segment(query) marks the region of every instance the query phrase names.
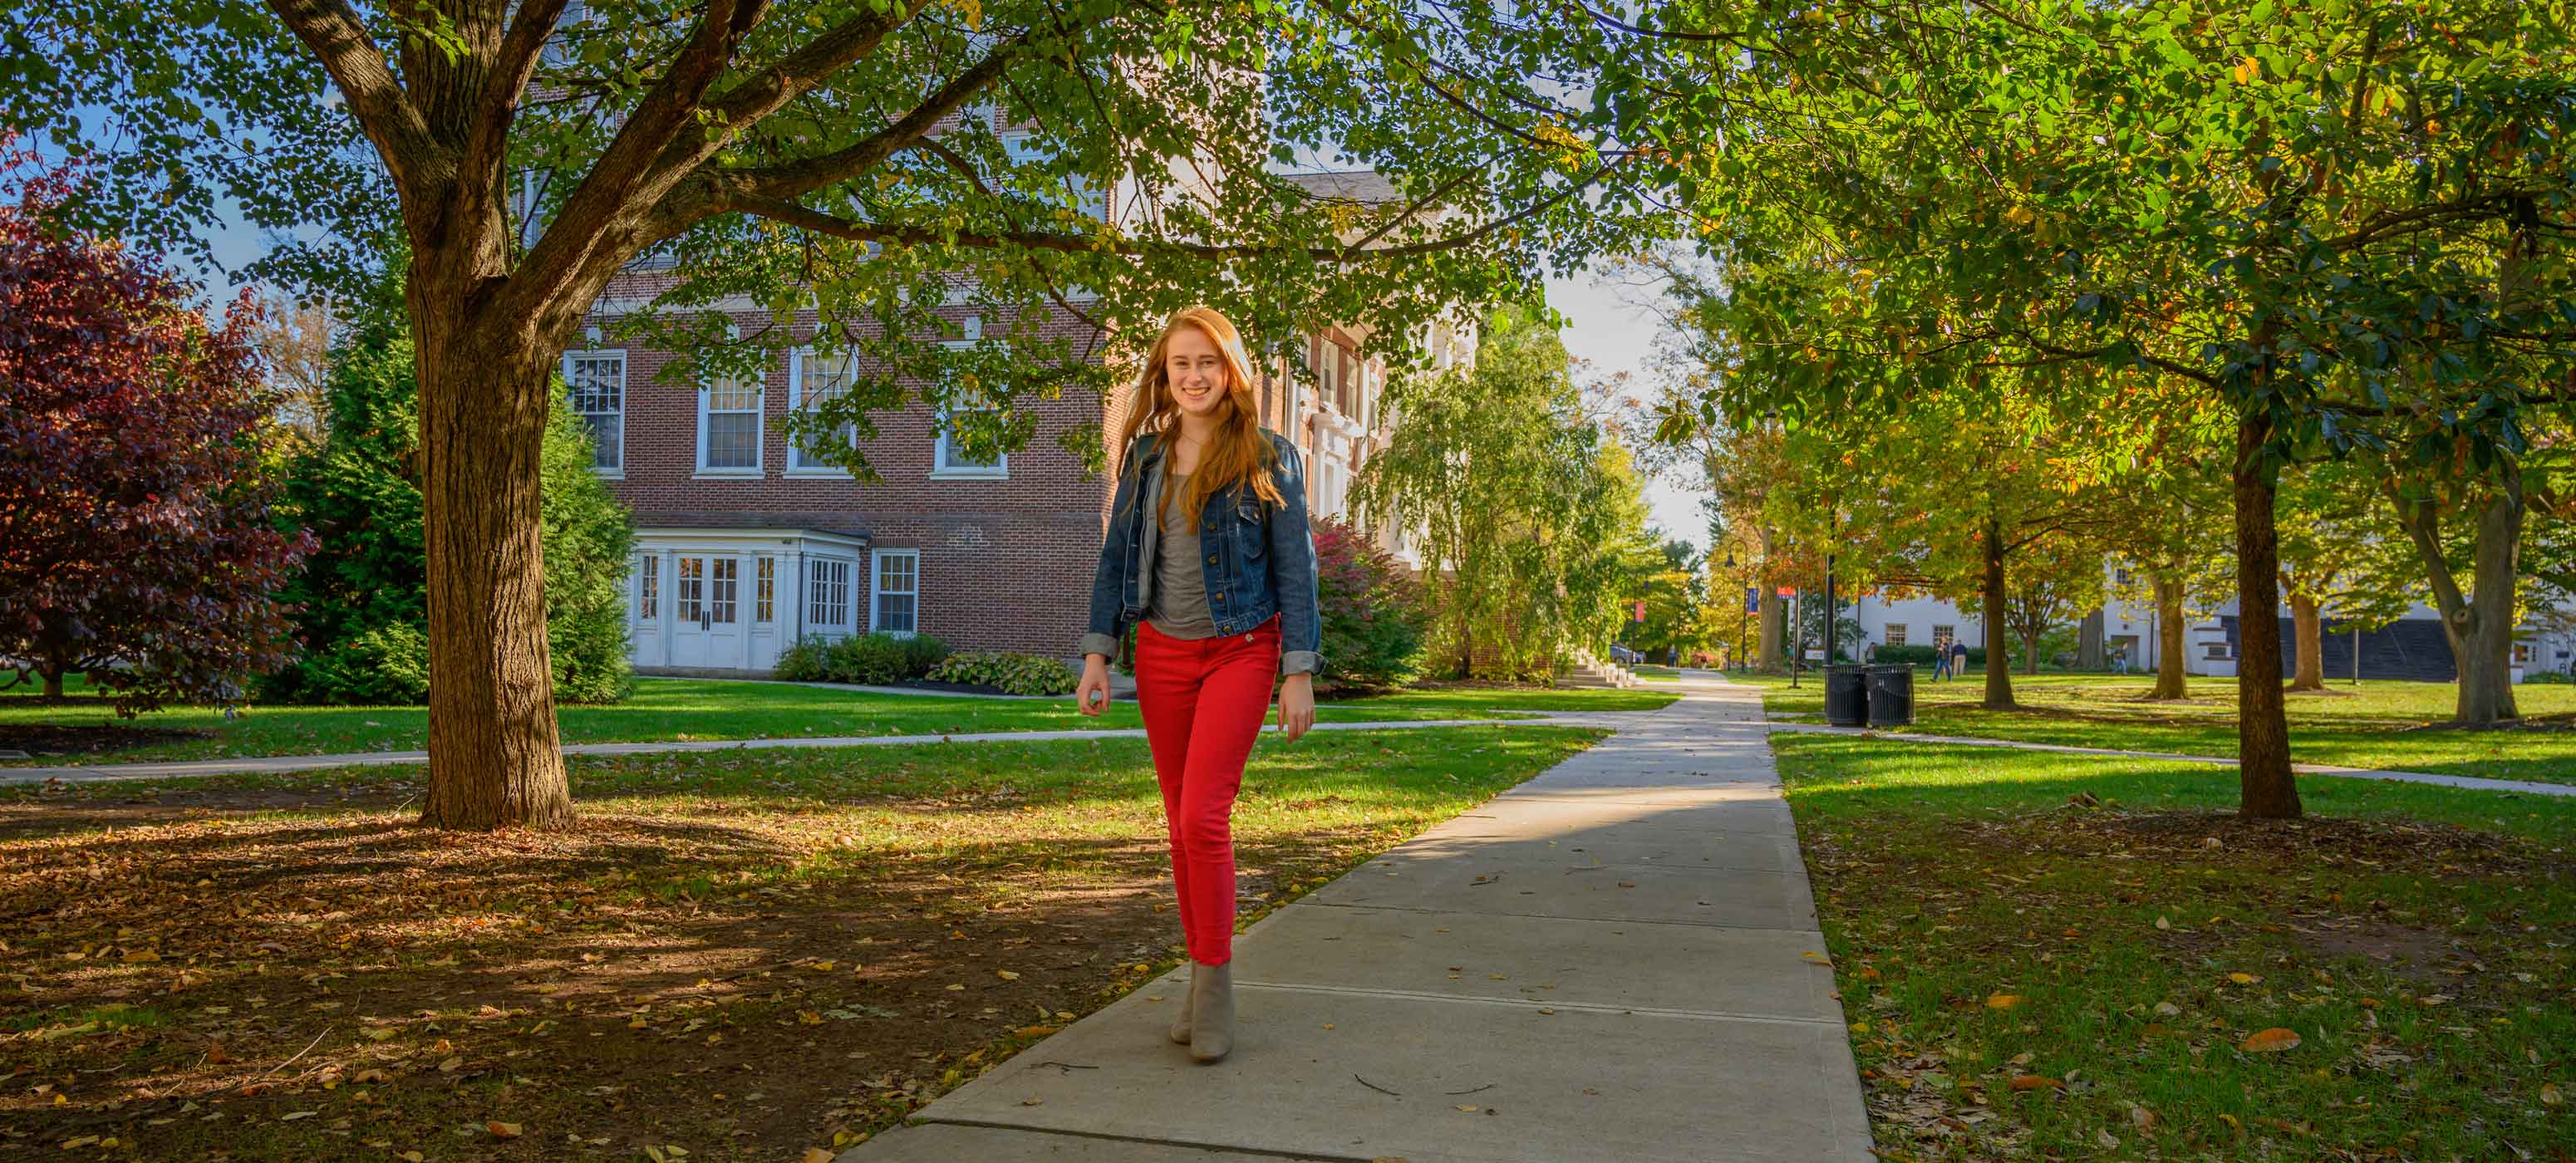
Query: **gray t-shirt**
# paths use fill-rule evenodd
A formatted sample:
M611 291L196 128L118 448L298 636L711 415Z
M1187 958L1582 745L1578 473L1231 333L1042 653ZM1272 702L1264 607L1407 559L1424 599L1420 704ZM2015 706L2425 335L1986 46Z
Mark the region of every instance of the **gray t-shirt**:
M1203 639L1217 635L1205 588L1204 568L1197 552L1202 543L1197 530L1197 517L1182 500L1190 473L1166 475L1162 487L1172 495L1173 504L1166 506L1159 495L1152 500L1159 518L1149 618L1158 632L1178 639Z

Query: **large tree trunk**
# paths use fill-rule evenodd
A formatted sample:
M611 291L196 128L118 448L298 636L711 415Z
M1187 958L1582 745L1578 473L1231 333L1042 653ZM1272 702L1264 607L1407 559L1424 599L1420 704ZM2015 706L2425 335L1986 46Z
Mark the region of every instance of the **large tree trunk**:
M535 321L484 318L472 308L476 272L449 273L415 266L408 285L418 368L429 611L429 778L422 823L449 828L550 827L570 822L573 810L557 732L544 608L540 512L542 442L550 396L551 354Z
M2024 674L2036 676L2039 671L2039 662L2038 647L2045 630L2038 631L2026 631L2021 634L2024 650Z
M2017 707L2010 679L2008 659L2003 647L2006 622L2006 578L2002 532L1998 518L1988 514L1983 537L1983 636L1986 654L1983 707L1990 710L2009 710Z
M2097 607L2086 614L2079 625L2078 668L2086 670L2101 670L2108 668L2108 646L2105 633L2105 612Z
M44 670L42 676L44 683L44 697L48 700L61 700L64 696L64 670L58 666Z
M2517 471L2479 513L2473 557L2472 591L2463 597L2452 587L2442 606L2444 630L2459 672L2454 721L2469 724L2485 724L2518 717L2518 708L2510 678L2514 596L2523 507Z
M2238 604L2241 647L2238 671L2240 742L2240 815L2251 818L2299 818L2302 808L2291 768L2280 669L2278 556L2275 519L2278 467L2265 452L2272 425L2267 414L2251 408L2240 417L2237 453L2232 475L2238 557Z
M2444 557L2439 528L2440 507L2431 499L2411 500L2395 495L2397 514L2424 563L2458 675L2454 721L2480 725L2519 716L2510 677L2513 604L2521 527L2525 508L2518 465L2507 464L2506 474L2477 515L2471 582L2473 589L2463 594Z
M2321 659L2321 631L2319 602L2311 595L2294 592L2287 595L2293 616L2295 662L2293 679L2288 689L2292 691L2316 691L2324 689Z
M2187 697L2184 592L2183 582L2159 576L2155 585L2158 610L2157 682L2149 698L2157 700L2179 700Z

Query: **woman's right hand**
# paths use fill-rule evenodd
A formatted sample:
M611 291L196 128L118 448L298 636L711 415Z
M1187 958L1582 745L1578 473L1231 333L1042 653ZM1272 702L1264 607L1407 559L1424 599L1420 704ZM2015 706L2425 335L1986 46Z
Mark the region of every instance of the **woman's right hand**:
M1098 654L1088 654L1075 692L1078 708L1083 714L1097 717L1104 711L1110 700L1110 683L1106 658Z

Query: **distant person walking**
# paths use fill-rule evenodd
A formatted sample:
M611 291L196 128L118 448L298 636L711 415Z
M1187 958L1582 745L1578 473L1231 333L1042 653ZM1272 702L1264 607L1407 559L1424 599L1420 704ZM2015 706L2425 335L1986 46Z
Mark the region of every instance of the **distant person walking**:
M1936 646L1934 661L1933 681L1940 681L1948 677L1950 673L1950 657L1945 646Z
M1964 642L1954 639L1949 648L1952 659L1951 676L1955 678L1963 677L1967 659L1968 648L1965 647Z
M2129 673L2129 666L2125 645L2115 645L2112 650L2111 665L2113 673L2117 675L2125 675Z

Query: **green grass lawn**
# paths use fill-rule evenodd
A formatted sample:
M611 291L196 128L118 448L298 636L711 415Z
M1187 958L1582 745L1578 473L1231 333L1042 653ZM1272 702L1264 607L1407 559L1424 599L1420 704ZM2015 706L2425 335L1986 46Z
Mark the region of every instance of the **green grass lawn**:
M1641 664L1628 668L1632 673L1642 680L1665 682L1679 681L1680 673L1676 668L1655 664Z
M1142 727L1133 702L1121 699L1096 719L1079 715L1070 698L1042 700L899 694L744 681L643 679L627 702L611 706L560 706L560 735L567 744L1081 729L1130 729ZM120 726L188 733L94 754L0 761L0 765L128 762L414 750L425 747L427 711L424 707L254 706L229 720L215 707L175 707L120 722L102 702L85 707L45 704L24 695L0 695L0 731L39 724L64 727ZM1521 717L1529 712L1652 710L1679 696L1616 690L1562 690L1462 687L1320 703L1319 722Z
M22 1077L0 1094L0 1140L49 1158L402 1159L501 1161L684 1158L691 1163L767 1163L845 1148L1176 965L1179 957L1159 794L1143 739L1118 739L572 758L581 819L562 831L456 835L414 827L419 768L362 768L281 776L0 789L0 916L7 916L11 988L0 992L0 1054ZM1517 725L1318 735L1255 746L1234 816L1242 924L1589 746L1602 731Z
M2365 680L2361 686L2331 685L2326 692L2287 695L2293 759L2358 767L2569 783L2576 775L2576 685L2528 684L2516 688L2517 705L2527 718L2554 719L2546 729L2454 730L2441 726L2451 713L2456 690L2449 684ZM2153 676L2077 674L2014 675L2018 711L1989 712L1976 705L1983 697L1981 674L1935 684L1918 669L1914 732L2220 757L2236 755L2235 681L2221 678L2193 678L2184 702L2148 701ZM1763 686L1769 712L1804 712L1821 722L1821 674L1808 673L1794 691L1783 676L1731 676Z
M2576 801L2317 776L2301 779L2307 820L2239 822L2234 773L2194 766L1833 737L1774 735L1882 1153L1888 1159L2547 1159L2576 1141L2576 955Z

